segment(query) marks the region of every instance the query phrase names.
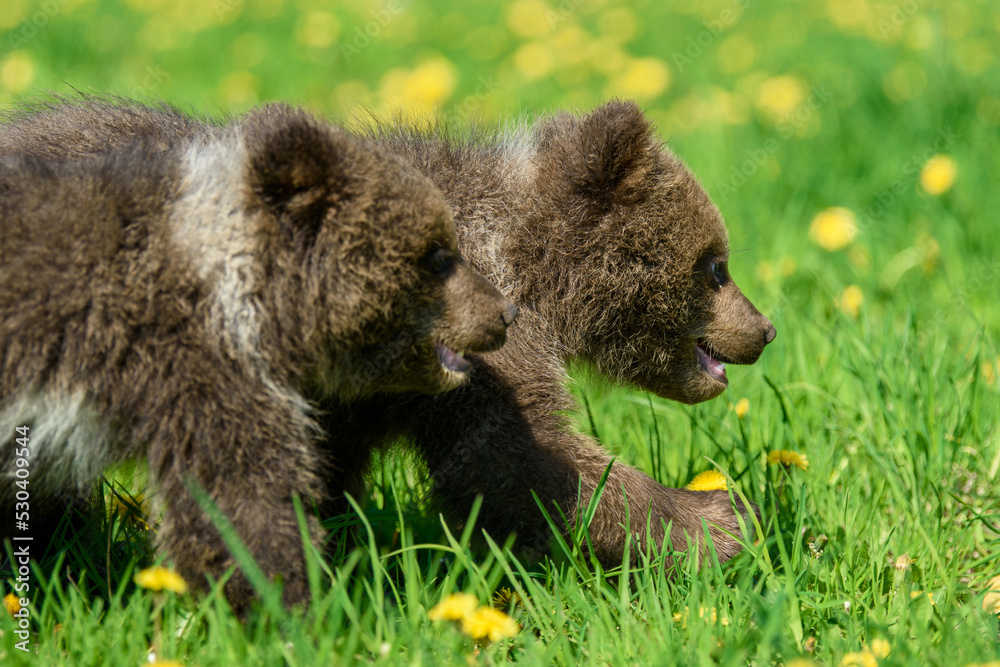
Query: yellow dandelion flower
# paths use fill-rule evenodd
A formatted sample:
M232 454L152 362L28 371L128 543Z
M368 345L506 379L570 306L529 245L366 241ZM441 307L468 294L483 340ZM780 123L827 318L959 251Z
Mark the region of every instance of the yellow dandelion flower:
M724 626L728 626L730 622L726 615L720 615L716 608L711 608L701 607L698 612L698 618L705 620L709 620L712 624L719 623ZM683 612L675 612L672 616L672 622L681 624L686 629L689 615L689 608L685 608Z
M864 296L860 287L852 284L846 287L836 301L837 308L852 318L856 319L861 306L864 300Z
M7 93L16 94L26 90L32 83L35 77L36 69L35 63L30 54L24 51L14 51L6 56L0 65L0 83Z
M669 86L671 82L671 72L665 62L655 58L640 58L629 61L621 74L616 77L609 83L609 95L619 95L626 98L635 98L641 100L646 100L655 98L664 92Z
M807 658L799 657L801 658L795 658L785 663L785 667L817 667L817 663L811 659Z
M697 474L685 488L694 491L700 491L723 490L727 489L727 480L723 474L715 470L710 470Z
M149 663L149 667L184 667L180 661L172 660L166 660L156 659Z
M543 77L550 73L555 63L554 57L551 50L544 44L540 42L532 42L523 45L516 51L513 57L514 66L526 79L531 80Z
M136 584L144 588L156 591L167 590L175 593L182 594L186 592L188 588L187 582L178 574L174 571L162 566L153 566L153 567L142 570L135 575L134 580Z
M996 576L989 580L987 592L983 601L983 610L1000 615L1000 576Z
M3 597L3 605L10 614L13 615L20 611L21 607L20 600L14 593L9 593Z
M764 80L759 86L757 96L757 104L763 111L774 117L779 118L793 111L805 101L808 88L797 78L793 76L783 75Z
M772 465L779 464L787 467L796 466L803 470L808 469L809 463L806 455L790 450L776 450L769 453L766 459L767 463Z
M957 173L957 165L951 157L939 154L929 159L922 169L920 176L920 184L924 191L932 195L939 195L949 190L954 184Z
M428 618L431 620L460 620L472 614L476 608L478 601L474 596L464 593L454 593L445 598L428 612Z
M494 593L491 605L495 608L508 613L512 611L516 606L524 604L521 597L517 592L505 587L504 587Z
M550 16L553 15L545 3L538 0L520 0L509 7L506 18L508 25L515 34L523 38L530 38L543 36L551 30Z
M738 400L733 409L738 418L741 419L745 418L750 406L749 401L746 397L743 397Z
M302 15L297 30L297 40L300 45L321 49L331 46L336 40L340 32L340 22L332 13L315 11Z
M418 65L403 82L401 94L405 102L425 107L432 107L438 105L450 96L456 85L456 77L454 65L445 58L436 57L427 60Z
M598 27L601 34L620 43L630 42L636 35L638 31L638 21L632 9L619 7L603 10L599 18Z
M845 247L851 243L858 234L858 226L855 214L848 209L840 207L831 207L817 214L811 222L809 233L811 239L821 247L828 251L835 251Z
M919 590L915 590L910 592L910 598L915 599L920 597L925 596L932 606L936 606L936 602L934 599L932 592L927 592Z
M520 630L520 626L508 615L490 607L481 607L462 619L462 631L475 639L487 639L493 641L516 636Z
M840 667L877 667L878 663L876 656L869 649L865 649L859 652L855 652L847 653L840 662Z
M883 638L876 638L870 642L868 649L877 658L882 659L888 656L891 650L891 646L887 640Z

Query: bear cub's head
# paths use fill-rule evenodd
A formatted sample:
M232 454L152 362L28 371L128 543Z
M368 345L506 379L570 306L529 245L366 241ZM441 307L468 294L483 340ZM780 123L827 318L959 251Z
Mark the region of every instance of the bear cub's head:
M719 212L691 172L656 137L651 123L634 103L613 101L583 117L561 114L536 129L538 181L558 227L549 242L550 273L563 283L548 291L559 297L577 352L615 380L626 381L670 399L692 404L716 397L728 386L725 364L753 364L776 333L772 325L742 293L730 276L728 235Z
M300 338L307 342L307 357L322 360L308 375L321 391L345 399L382 392L411 391L434 393L455 388L466 380L472 367L463 354L493 350L504 343L507 328L517 316L517 307L464 261L459 251L452 212L437 187L407 164L372 143L364 142L303 112L280 105L265 107L245 118L242 129L248 151L248 187L266 220L264 229L281 240L263 247L291 248L291 252L271 259L295 277L281 296L289 326L301 325Z

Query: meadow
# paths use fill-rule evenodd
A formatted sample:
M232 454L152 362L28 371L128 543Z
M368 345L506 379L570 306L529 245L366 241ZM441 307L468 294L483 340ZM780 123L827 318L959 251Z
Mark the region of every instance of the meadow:
M342 560L314 560L315 601L304 613L287 614L265 583L261 610L242 626L216 594L205 599L137 586L132 576L154 562L147 543L157 521L141 519L142 471L113 470L96 499L103 522L82 536L67 536L63 554L33 564L29 651L18 650L17 619L0 610L0 665L142 665L155 658L162 665L518 664L529 665L1000 665L1000 187L1000 7L990 0L713 0L697 3L668 0L369 1L245 0L4 0L0 17L0 109L49 91L111 92L223 115L269 100L288 100L340 121L402 108L414 118L442 118L456 127L523 122L560 109L587 110L614 96L636 99L717 202L729 225L734 278L779 332L756 366L729 368L730 389L714 401L688 407L604 382L583 365L574 371L578 428L594 433L615 456L670 486L685 486L697 473L718 469L763 512L743 554L724 564L658 558L624 574L592 568L578 542L557 546L549 559L522 561L500 543L479 549L437 520L421 468L402 449L386 461L359 513L332 519L331 530L357 529L362 539ZM457 591L502 609L519 624L514 637L474 640L455 622L429 619L431 609ZM0 571L0 596L9 593L17 577Z

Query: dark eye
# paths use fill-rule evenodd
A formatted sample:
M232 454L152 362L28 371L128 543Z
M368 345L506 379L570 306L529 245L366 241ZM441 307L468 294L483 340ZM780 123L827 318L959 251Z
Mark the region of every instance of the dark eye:
M426 266L434 273L441 276L447 275L452 269L455 263L454 253L450 250L445 248L438 248L430 251L426 257L425 262Z
M727 264L723 261L716 260L711 263L711 271L715 280L716 280L719 286L725 285L728 280Z

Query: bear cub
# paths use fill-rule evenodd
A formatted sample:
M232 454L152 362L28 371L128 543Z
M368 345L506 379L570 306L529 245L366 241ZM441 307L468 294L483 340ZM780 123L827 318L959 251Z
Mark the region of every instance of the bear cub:
M535 492L554 518L564 514L574 526L612 459L591 438L575 431L566 415L580 411L567 388L567 363L584 361L611 380L688 404L716 398L729 385L725 364L753 364L777 332L743 294L730 276L727 232L719 212L690 170L659 141L649 120L634 102L612 101L586 115L563 113L540 120L528 130L456 137L443 130L427 132L385 125L372 132L390 151L407 159L439 186L456 213L460 246L472 265L503 290L522 309L519 324L503 349L476 357L474 381L454 393L400 402L378 434L369 429L352 437L409 436L426 459L440 500L453 519L464 519L477 495L483 495L479 523L499 540L513 532L528 551L547 549L551 533L531 494ZM667 488L634 468L615 462L589 528L594 553L605 566L620 564L626 547L626 519L631 527L634 548L670 543L682 551L691 539L705 552L703 519L721 561L740 551L741 528L727 491L700 492ZM475 414L476 420L448 419L454 414ZM737 511L747 517L752 509L737 501Z
M212 125L175 115L183 129L166 142L154 132L133 131L113 149L95 155L46 153L14 123L3 126L0 165L0 392L0 538L14 535L15 481L29 471L32 519L75 497L109 464L144 455L165 510L158 540L185 579L204 586L206 574L218 579L234 562L223 541L190 492L191 482L204 489L269 576L282 576L286 604L309 598L303 547L292 499L296 493L307 503L325 504L342 491L345 464L364 443L340 441L345 451L322 444L320 399L332 408L384 392L438 393L465 383L472 367L465 352L486 352L502 345L517 308L461 258L451 210L431 182L388 152L291 107L266 106L228 124ZM242 611L255 594L239 572L227 582L226 596ZM318 522L311 521L313 540L321 539Z

